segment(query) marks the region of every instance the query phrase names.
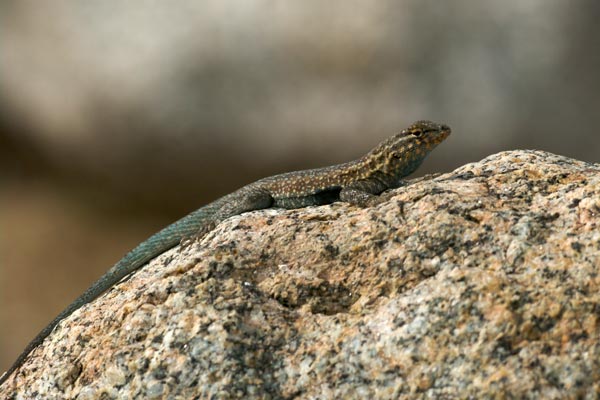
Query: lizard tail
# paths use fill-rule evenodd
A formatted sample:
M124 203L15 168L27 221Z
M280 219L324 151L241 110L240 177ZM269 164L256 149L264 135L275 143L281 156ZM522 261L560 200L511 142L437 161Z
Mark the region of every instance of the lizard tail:
M108 271L82 294L70 304L57 316L29 343L9 369L0 377L1 386L13 372L22 365L27 357L53 330L61 321L86 304L94 300L104 292L160 254L179 244L183 239L195 236L208 221L212 212L212 207L203 207L186 216L155 234L128 253Z

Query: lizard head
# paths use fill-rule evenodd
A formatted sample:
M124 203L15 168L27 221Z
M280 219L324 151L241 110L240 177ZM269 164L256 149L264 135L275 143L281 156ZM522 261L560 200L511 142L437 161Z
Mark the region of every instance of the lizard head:
M440 143L450 135L451 130L449 126L429 121L417 121L399 133L387 139L371 151L371 159L376 160L379 167L378 169L386 175L397 178L401 178L415 171L430 152Z

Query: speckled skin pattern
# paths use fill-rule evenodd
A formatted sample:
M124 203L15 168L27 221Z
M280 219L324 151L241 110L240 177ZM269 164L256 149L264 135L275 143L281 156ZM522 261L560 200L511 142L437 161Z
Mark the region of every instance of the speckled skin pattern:
M245 212L273 207L290 209L331 203L339 200L366 207L368 201L385 190L401 185L401 179L415 171L430 152L450 134L451 130L447 125L426 121L417 121L401 132L384 141L360 159L346 163L322 168L286 173L265 178L243 187L193 212L155 234L127 254L44 328L28 345L15 362L0 379L0 385L22 364L31 351L47 337L58 323L85 304L90 302L158 255L188 239L202 237L220 222L228 218Z

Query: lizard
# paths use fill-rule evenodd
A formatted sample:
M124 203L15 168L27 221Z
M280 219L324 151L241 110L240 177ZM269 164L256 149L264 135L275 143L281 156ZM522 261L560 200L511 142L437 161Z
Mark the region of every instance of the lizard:
M12 365L0 378L0 385L25 362L28 356L53 330L59 323L78 309L92 301L159 255L185 241L201 238L223 220L246 212L268 208L292 209L327 204L341 200L364 208L386 190L404 185L403 178L414 172L433 149L450 135L451 127L429 121L417 121L407 128L383 141L364 156L353 161L321 168L290 172L267 177L251 183L196 210L156 233L129 252L48 324L27 346Z

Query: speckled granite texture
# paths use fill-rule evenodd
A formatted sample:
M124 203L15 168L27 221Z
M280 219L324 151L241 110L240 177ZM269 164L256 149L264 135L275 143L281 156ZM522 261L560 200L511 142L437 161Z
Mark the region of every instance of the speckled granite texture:
M339 399L343 398L400 399L423 398L571 398L596 399L600 394L600 166L542 152L515 151L497 154L449 173L395 190L381 204L361 209L341 203L292 211L270 210L253 212L227 220L197 244L167 252L125 282L71 316L37 349L23 368L0 389L0 398L38 399L155 398L180 399L203 398Z

